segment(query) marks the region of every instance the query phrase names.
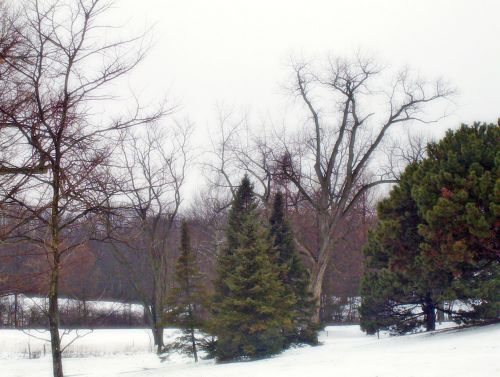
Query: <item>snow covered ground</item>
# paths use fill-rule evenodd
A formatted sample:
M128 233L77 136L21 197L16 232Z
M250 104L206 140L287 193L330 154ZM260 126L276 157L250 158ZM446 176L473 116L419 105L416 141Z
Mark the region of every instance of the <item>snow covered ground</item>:
M351 377L491 377L500 376L500 324L477 328L397 337L382 337L368 336L361 332L358 326L339 326L329 327L321 335L322 346L295 348L269 359L250 362L231 363L218 365L206 359L197 364L181 356L172 356L169 360L162 362L151 352L151 338L148 330L97 330L78 340L68 348L70 352L64 360L65 376L110 377L114 376L177 377L263 377L267 376L276 377L332 376ZM29 337L20 331L0 330L0 377L49 377L51 373L51 360L49 355L43 355L43 341ZM39 358L27 359L28 341L31 354L42 350ZM166 336L171 337L175 331L170 330Z
M122 313L129 311L133 313L142 315L144 310L143 306L139 304L129 304L115 301L91 300L87 300L86 305L87 309L91 311L111 313L111 312ZM29 311L33 309L37 309L47 311L48 309L48 298L35 296L26 296L21 293L18 297L18 305L25 311ZM68 308L77 307L82 305L82 301L68 298L59 298L58 302L61 311L67 310ZM9 296L0 297L0 301L2 301L6 304L12 305L14 301L14 295L7 295Z

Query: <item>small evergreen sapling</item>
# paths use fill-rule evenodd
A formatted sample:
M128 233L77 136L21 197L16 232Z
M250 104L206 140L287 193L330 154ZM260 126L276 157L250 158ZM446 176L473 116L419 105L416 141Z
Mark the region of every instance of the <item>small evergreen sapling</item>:
M171 321L182 329L182 335L175 340L172 344L166 347L167 351L176 350L193 357L196 362L198 361L198 346L203 340L196 335L196 331L203 328L204 322L201 315L201 310L205 303L206 293L203 288L201 279L202 277L197 266L195 258L190 241L189 229L187 223L184 221L181 226L181 234L180 255L177 260L176 265L175 278L176 286L173 288L169 297L169 306L172 308L168 316Z

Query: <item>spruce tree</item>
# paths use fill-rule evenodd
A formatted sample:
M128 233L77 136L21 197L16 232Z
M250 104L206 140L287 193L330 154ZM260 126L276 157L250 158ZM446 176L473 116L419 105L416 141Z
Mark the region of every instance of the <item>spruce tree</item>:
M210 329L216 337L215 355L219 361L234 359L262 357L280 352L286 346L283 334L284 321L280 307L284 289L279 279L278 272L271 262L273 251L268 232L261 224L252 186L248 177L245 175L237 191L229 213L227 235L227 245L218 257L218 277L215 283L216 290L213 302L213 318Z
M168 317L171 321L182 329L183 334L174 341L173 343L166 347L167 351L172 350L176 350L193 357L196 363L198 360L198 346L202 339L198 339L196 335L197 329L203 328L203 322L201 314L201 310L205 303L206 293L203 288L201 275L197 266L194 254L191 245L188 224L183 220L181 227L180 255L176 262L175 280L176 286L172 290L169 296L168 301L171 310Z
M270 233L274 247L276 251L276 261L279 271L279 275L284 287L284 295L282 299L284 306L284 312L283 316L287 319L285 328L283 330L285 336L288 343L302 343L317 344L317 338L316 327L312 321L312 317L314 313L315 305L314 299L309 290L309 274L307 270L303 265L299 254L295 248L293 231L290 224L285 217L284 198L282 192L277 192L274 198L273 207L270 219Z

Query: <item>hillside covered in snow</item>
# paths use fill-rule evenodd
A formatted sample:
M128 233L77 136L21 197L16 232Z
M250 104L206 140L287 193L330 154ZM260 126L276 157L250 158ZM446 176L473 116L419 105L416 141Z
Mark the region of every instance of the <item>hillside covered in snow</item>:
M500 324L475 328L456 329L396 337L383 336L379 339L375 336L368 336L361 332L358 326L341 326L327 327L320 337L322 344L316 347L307 347L291 349L275 357L257 361L216 364L211 360L203 360L197 364L183 356L174 355L163 361L150 352L152 344L148 330L97 330L79 339L70 346L64 364L67 376L109 377L116 376L224 377L235 376L241 377L268 376L274 377L331 376L373 377L448 377L491 377L500 375ZM52 374L50 354L43 355L43 341L16 330L0 330L0 376L5 377L48 377ZM28 351L37 358L27 359ZM166 333L167 338L173 335L172 330ZM71 339L72 333L66 339ZM37 337L45 336L41 333Z

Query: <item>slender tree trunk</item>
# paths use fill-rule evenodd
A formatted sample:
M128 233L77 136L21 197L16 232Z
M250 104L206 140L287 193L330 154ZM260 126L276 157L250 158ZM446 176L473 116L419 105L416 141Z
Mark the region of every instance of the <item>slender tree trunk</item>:
M49 295L49 310L48 314L50 335L51 339L53 374L54 377L63 377L61 344L59 332L59 319L58 296L59 266L59 256L54 254L54 264L52 268Z
M18 320L18 295L16 292L14 295L14 327L17 328L19 327Z
M82 301L82 310L81 317L84 325L87 326L88 314L87 302L85 298Z
M445 315L443 311L439 310L438 309L436 314L438 323L441 324L445 319ZM444 303L442 303L443 306L441 307L444 307Z
M56 164L53 173L53 180L52 185L53 193L51 207L51 219L50 223L51 241L52 266L48 298L49 300L49 309L48 314L51 342L53 369L53 377L63 377L61 342L59 331L59 318L58 295L61 257L60 252L60 215L59 211L60 191L60 155L59 148L56 148Z
M132 317L131 304L127 304L127 308L128 322L129 327L132 327Z
M196 362L198 362L198 358L197 351L195 335L195 330L193 326L190 329L191 336L192 350L195 361Z
M193 324L194 322L194 311L192 305L189 305L189 313L188 311L189 320L191 323L189 329L191 338L191 342L193 355L195 362L198 362L197 348L196 346L195 329ZM187 289L188 295L188 297L190 297L189 288ZM187 278L188 282L189 284L189 278Z

